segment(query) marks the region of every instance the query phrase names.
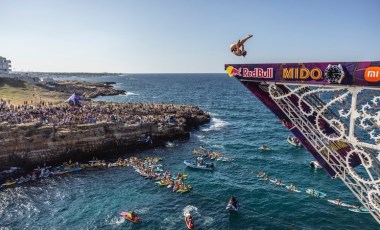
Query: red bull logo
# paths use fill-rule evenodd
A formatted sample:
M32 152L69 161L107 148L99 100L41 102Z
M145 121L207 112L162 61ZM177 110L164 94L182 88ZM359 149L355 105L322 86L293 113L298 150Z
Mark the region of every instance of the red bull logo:
M247 78L265 78L272 79L274 75L274 71L273 68L269 68L265 69L261 68L253 68L253 70L251 70L247 68L240 68L238 69L232 66L228 66L226 69L227 72L230 77L237 76L241 76Z
M243 68L243 77L252 78L265 78L272 79L273 77L273 68L268 68L265 70L262 68L255 68L252 70L247 69L249 68Z
M237 76L241 76L240 72L241 70L241 68L237 69L236 68L232 66L228 66L226 69L227 73L228 73L229 77Z

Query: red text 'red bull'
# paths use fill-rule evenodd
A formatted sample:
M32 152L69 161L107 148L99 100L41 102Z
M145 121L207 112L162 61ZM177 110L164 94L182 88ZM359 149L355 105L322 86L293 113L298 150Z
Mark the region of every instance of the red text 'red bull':
M252 70L247 69L249 68L243 68L242 71L242 77L251 78L268 78L272 79L273 77L273 68L268 68L265 70L262 68L255 68Z

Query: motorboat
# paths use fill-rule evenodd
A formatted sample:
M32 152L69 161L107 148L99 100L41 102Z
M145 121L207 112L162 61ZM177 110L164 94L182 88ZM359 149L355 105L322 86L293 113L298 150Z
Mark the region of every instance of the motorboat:
M214 170L215 165L213 164L215 163L204 163L202 164L186 160L185 159L184 164L188 167L198 169L209 170L211 170L209 171Z
M298 138L289 136L287 139L288 143L289 143L294 146L297 147L302 147L302 145Z

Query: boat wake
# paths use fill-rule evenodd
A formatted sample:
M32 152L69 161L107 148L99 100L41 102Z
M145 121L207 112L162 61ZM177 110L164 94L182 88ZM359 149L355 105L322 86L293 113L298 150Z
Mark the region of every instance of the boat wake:
M112 218L109 222L109 224L112 226L118 226L124 223L125 222L125 218L123 217L116 217Z
M221 120L223 119L216 118L212 118L210 124L211 124L210 127L205 128L201 129L201 131L205 131L205 132L217 130L221 130L223 128L229 125L230 123L226 121Z
M190 205L186 206L183 210L183 216L185 216L189 214L193 216L194 214L198 214L198 210L197 207Z

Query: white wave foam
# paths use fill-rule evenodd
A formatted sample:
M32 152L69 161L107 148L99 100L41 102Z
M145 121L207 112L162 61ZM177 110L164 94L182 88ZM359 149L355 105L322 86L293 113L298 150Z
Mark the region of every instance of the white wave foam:
M195 137L199 138L197 139L203 142L205 138L205 136L201 134L195 134Z
M139 94L131 92L125 92L124 96L130 96L139 95Z
M119 225L123 224L125 222L125 218L123 217L114 217L110 220L109 224L112 225L118 226Z
M204 128L201 130L206 132L214 130L219 130L226 126L230 124L229 122L225 121L221 120L223 119L216 118L212 118L210 124L211 124L210 127L206 128Z
M189 214L194 215L194 214L198 214L198 210L197 207L190 205L186 206L183 210L183 216L185 216Z

